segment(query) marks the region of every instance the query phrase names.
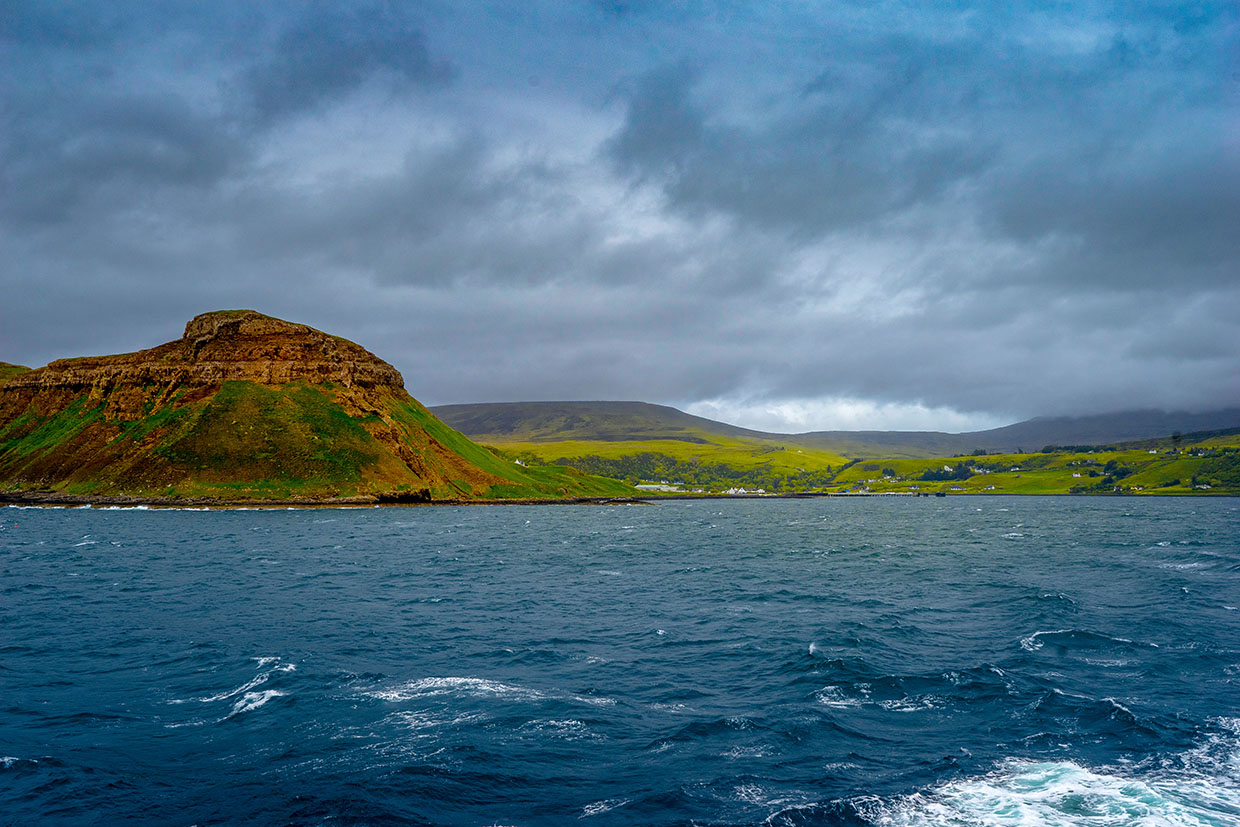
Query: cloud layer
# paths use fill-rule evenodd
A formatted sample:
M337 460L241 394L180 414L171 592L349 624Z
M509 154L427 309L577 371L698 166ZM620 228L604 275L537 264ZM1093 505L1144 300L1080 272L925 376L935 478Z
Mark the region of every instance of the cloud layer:
M1222 407L1240 398L1240 74L1240 12L1223 1L1197 4L1080 4L1054 10L1034 5L711 4L462 5L354 4L11 4L3 20L4 116L0 134L1 360L24 363L149 346L176 336L187 318L208 308L251 307L356 339L403 370L410 391L427 403L537 399L644 399L776 430L858 427L966 429L1041 414Z

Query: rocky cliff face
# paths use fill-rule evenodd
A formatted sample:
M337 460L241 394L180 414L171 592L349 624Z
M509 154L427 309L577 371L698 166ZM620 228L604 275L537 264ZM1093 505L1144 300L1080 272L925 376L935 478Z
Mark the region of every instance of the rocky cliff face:
M176 387L186 389L213 387L228 381L245 381L271 386L301 381L317 384L331 383L348 388L403 388L403 378L395 368L356 344L309 327L280 320L250 310L204 313L189 321L182 338L157 347L128 354L56 360L45 367L13 376L3 387L8 394L23 390L89 390L96 398L117 387Z
M351 497L355 501L414 501L607 493L617 483L587 479L563 469L527 469L501 458L443 424L405 391L399 371L358 345L314 329L245 310L207 313L190 320L181 339L136 353L60 360L37 370L6 369L0 382L0 495L28 494L229 502L280 499L309 502Z

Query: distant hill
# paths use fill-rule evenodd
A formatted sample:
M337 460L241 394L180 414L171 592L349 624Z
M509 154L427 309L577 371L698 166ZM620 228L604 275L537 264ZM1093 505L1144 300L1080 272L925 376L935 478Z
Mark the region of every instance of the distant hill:
M528 468L501 458L441 422L407 393L397 369L351 341L248 310L205 313L190 320L181 339L135 353L59 360L36 370L0 369L0 494L11 496L61 495L182 500L196 497L219 501L356 499L362 501L419 501L624 495L632 489L567 468Z
M795 434L781 434L746 429L696 416L666 406L637 402L533 402L464 404L433 407L432 411L449 425L484 443L588 441L616 442L654 439L704 441L712 435L794 443L802 447L852 457L930 457L972 453L980 449L990 452L1036 451L1047 445L1107 444L1169 436L1176 432L1216 431L1240 426L1240 407L1205 413L1134 411L1078 417L1041 417L994 429L961 433L922 431L826 431Z
M957 434L928 432L838 431L786 435L750 430L690 415L670 407L634 402L531 402L441 406L432 410L446 422L475 438L523 461L560 464L594 474L653 485L655 490L795 492L1085 494L1237 494L1240 484L1240 408L1201 415L1140 411L1088 417L1040 418L991 430ZM1070 448L1043 454L1047 445Z
M671 407L641 402L586 401L582 402L535 402L467 404L436 406L431 409L442 421L478 440L542 442L575 440L630 441L649 439L669 439L702 443L701 432L724 436L736 436L760 438L783 438L776 435L751 430L692 415Z
M824 485L849 459L835 451L806 447L787 437L750 430L687 414L670 407L637 402L531 402L441 406L434 409L437 415L478 440L529 462L562 464L595 474L630 480L676 481L725 488L740 486L771 489L806 488Z
M1151 410L1130 411L1079 417L1040 417L996 429L959 435L967 439L982 440L980 446L988 449L1011 450L1020 447L1033 452L1047 445L1066 445L1107 444L1164 437L1172 434L1223 430L1240 427L1240 407L1202 413L1170 412Z

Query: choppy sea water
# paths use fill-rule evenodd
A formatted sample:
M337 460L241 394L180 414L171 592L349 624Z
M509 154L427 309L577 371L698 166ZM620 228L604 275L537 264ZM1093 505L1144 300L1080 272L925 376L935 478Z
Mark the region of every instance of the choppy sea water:
M340 825L1240 825L1240 502L1233 499L962 498L706 501L623 507L494 507L247 511L0 509L0 824Z

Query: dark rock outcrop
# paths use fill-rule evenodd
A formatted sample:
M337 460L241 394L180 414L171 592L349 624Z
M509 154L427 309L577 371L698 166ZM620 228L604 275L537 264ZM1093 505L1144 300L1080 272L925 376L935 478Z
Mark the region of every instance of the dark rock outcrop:
M404 387L403 379L396 369L357 344L307 326L283 321L250 310L203 313L187 323L183 338L156 347L128 354L55 360L47 366L15 375L4 386L5 391L67 389L89 389L95 397L118 387L173 386L186 389L218 386L227 381L246 381L272 386L301 381L317 384L336 384L348 388Z

